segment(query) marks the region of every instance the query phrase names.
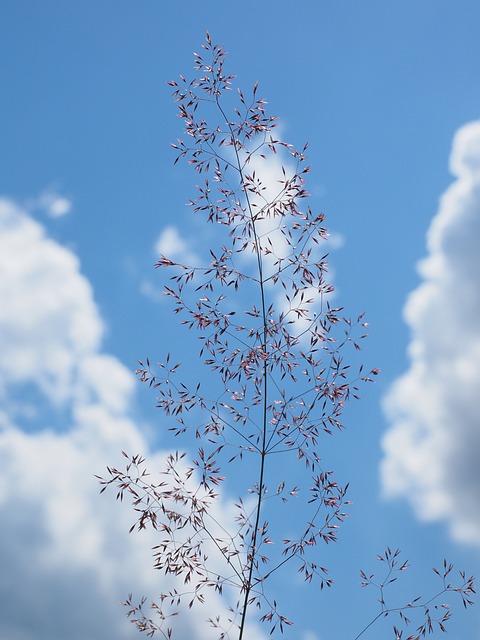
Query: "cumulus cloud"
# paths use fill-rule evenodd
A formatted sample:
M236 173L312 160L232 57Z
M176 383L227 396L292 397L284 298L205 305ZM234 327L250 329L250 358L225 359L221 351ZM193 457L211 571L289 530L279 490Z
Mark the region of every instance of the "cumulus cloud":
M77 363L98 350L103 332L103 325L95 305L91 285L79 272L79 261L75 255L48 238L43 227L10 201L0 198L0 298L2 302L0 309L1 344L0 353L0 390L8 385L31 382L39 386L51 401L60 403L71 395Z
M381 476L385 494L390 497L401 496L409 500L420 520L445 520L454 539L478 544L480 539L480 406L478 401L480 381L480 120L463 126L455 135L450 161L450 169L456 180L441 197L439 209L432 222L427 237L428 256L418 266L423 282L410 294L405 307L405 319L411 330L411 341L409 346L410 368L394 384L384 402L390 426L383 440L384 457L381 467Z
M161 468L165 452L148 452L148 444L132 418L135 378L116 357L102 352L103 323L95 303L91 285L82 274L77 256L48 237L45 229L14 202L0 198L0 420L0 588L0 637L12 640L83 640L100 636L106 640L130 639L134 633L117 604L131 591L156 597L166 579L152 569L151 548L157 541L152 531L128 536L133 517L130 508L98 495L99 486L93 474L101 473L107 465L120 465L120 450L147 455L152 469ZM212 599L203 611L192 612L180 622L180 637L211 638L211 631L199 622L219 611L219 603ZM251 637L261 638L254 628Z

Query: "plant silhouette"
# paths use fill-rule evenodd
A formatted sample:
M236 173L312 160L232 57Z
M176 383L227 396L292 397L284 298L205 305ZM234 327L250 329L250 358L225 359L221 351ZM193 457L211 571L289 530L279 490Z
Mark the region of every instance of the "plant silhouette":
M348 504L347 487L338 485L332 471L325 468L319 452L321 439L343 428L342 414L346 401L357 396L359 383L371 380L378 370L364 374L362 366L353 372L347 357L360 349L366 326L361 315L352 321L334 304L327 271L328 236L322 214L314 213L306 204L306 146L300 151L276 137L277 118L267 114L265 100L258 97L257 83L249 97L232 89L233 77L224 71L225 51L207 35L202 54L195 54L196 79L170 83L187 136L173 144L178 160L187 160L202 180L196 198L189 201L194 213L223 233L221 243L208 251L204 264L180 264L162 255L156 266L172 273L164 291L184 325L199 337L198 358L209 374L193 385L181 377L183 368L168 356L153 368L149 360L140 363L138 377L156 390L158 404L172 433L185 441L184 449L170 452L158 481L153 483L142 456L125 454L128 461L125 470L109 468L102 491L112 484L118 487L117 499L129 495L138 516L131 530L153 527L160 537L154 552L154 566L177 582L146 609L146 598L134 605L130 596L124 604L139 630L172 638L174 616L204 603L210 590L225 598L225 610L206 622L218 630L218 638L244 639L250 616L267 624L272 635L291 625L269 588L269 578L279 571L299 571L307 582L317 582L322 589L332 585L327 568L318 564L318 546L335 541ZM380 611L356 638L363 636L377 618L396 612L402 625L407 624L406 609L426 617L410 640L444 627L449 609L434 610L436 598L414 600L400 607L387 607L383 590L408 563L398 564L398 553L389 549L378 558L387 566L387 579L378 583L362 572L363 583L380 589ZM456 590L469 605L474 583L462 574L461 586L452 586L445 580L451 569L445 564L442 593ZM221 513L222 486L241 492L231 513ZM401 629L393 627L395 638L403 638Z

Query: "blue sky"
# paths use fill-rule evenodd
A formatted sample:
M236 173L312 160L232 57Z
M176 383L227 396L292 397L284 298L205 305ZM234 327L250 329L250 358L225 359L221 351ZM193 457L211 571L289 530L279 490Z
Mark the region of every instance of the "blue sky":
M195 178L187 165L174 165L170 145L182 132L166 81L192 73L192 53L201 46L206 28L229 53L227 65L245 91L257 80L271 112L279 116L282 139L299 147L309 140L311 206L324 213L333 238L330 257L337 299L353 317L364 310L370 326L362 357L368 368L379 367L383 373L345 413L349 429L325 444L325 456L342 481L350 481L351 517L342 528L338 543L321 551L336 586L326 594L281 575L272 586L296 623L284 636L290 640L353 639L377 613L375 594L359 590L359 568L370 569L385 546L400 547L412 564L395 596L400 601L435 590L431 568L445 557L470 574L480 575L480 408L477 403L480 373L480 221L480 5L473 1L322 2L243 4L109 0L76 2L7 0L0 11L0 450L0 608L0 635L11 640L115 640L137 636L118 604L130 591L156 596L163 577L152 571L149 552L153 537L127 534L132 515L110 495L99 497L94 474L120 462L119 450L147 453L151 467L160 466L169 444L153 394L133 379L137 358L160 359L169 350L197 373L192 348L161 295L164 273L153 269L159 245L194 254L215 238L183 204L195 193ZM463 613L457 603L449 629L452 640L480 640L479 607ZM204 640L200 614L186 618L183 635ZM378 640L388 637L380 623L362 637ZM251 637L260 640L269 634L252 623Z

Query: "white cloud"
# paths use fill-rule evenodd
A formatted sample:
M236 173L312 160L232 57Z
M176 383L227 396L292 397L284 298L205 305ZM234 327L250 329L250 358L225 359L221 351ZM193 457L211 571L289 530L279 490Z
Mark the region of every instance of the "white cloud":
M48 216L52 218L57 218L62 217L71 212L72 206L71 200L58 194L55 190L51 189L43 192L38 199L38 206L45 211Z
M327 292L324 285L320 294L317 286L309 286L297 291L298 276L294 274L292 269L283 272L282 280L287 288L277 286L271 276L278 271L278 260L284 260L286 265L288 258L299 254L299 247L295 246L296 238L293 221L289 213L289 204L296 194L295 185L285 187L285 182L294 178L296 167L291 156L284 152L273 153L266 150L264 158L254 154L246 169L250 176L254 176L259 192L249 196L253 214L259 216L255 223L256 233L263 248L268 248L272 252L263 256L264 274L269 288L279 292L275 296L277 311L285 313L291 323L289 331L302 339L308 340L311 324L310 320L297 314L296 309L307 308L311 317L321 313L327 297L331 301L334 294L333 289ZM339 233L329 233L324 243L317 244L312 241L302 241L302 252L311 249L310 263L318 261L331 250L340 248L345 241ZM249 261L254 267L256 278L256 266L255 255L249 248L245 252L245 261ZM329 265L324 279L330 286L333 281L333 270ZM307 206L299 198L298 207ZM278 214L283 210L287 210L285 217Z
M155 244L155 251L158 256L162 255L174 261L191 266L195 266L200 263L192 246L192 241L182 236L177 228L173 226L167 226L160 234Z
M124 535L130 515L98 497L98 485L93 476L117 458L120 449L145 450L146 444L129 416L134 380L132 375L116 358L100 353L103 325L94 301L91 286L80 272L78 258L47 236L43 227L13 202L0 198L0 389L3 410L0 415L0 517L3 523L0 535L1 595L0 636L22 640L71 637L81 639L101 634L105 637L126 638L130 629L115 604L129 588L128 582L148 585L147 561L148 551ZM63 410L66 416L61 434L52 430L49 419ZM18 409L29 403L28 411Z
M158 542L152 530L129 535L128 531L134 517L130 507L116 502L113 494L99 497L99 485L93 474L103 473L107 465L122 466L121 450L148 455L151 470L163 468L164 452L149 453L147 443L131 417L135 381L132 375L116 357L101 352L103 325L88 281L81 273L77 257L48 237L44 228L15 203L0 198L0 395L0 522L0 637L16 640L80 640L102 636L104 640L125 640L136 634L118 603L133 591L135 595L157 597L166 579L152 569L151 547ZM193 610L179 621L179 636L205 640L214 637L203 619L217 614L221 606L214 594L203 609ZM263 637L255 626L248 637L259 639ZM223 501L218 515L230 508Z
M290 155L284 150L275 154L263 148L264 157L254 153L245 168L244 173L253 176L258 188L258 193L249 193L249 201L253 214L258 216L255 225L257 235L263 248L270 248L271 253L263 256L264 275L270 288L274 287L274 281L268 278L277 272L276 259L286 259L298 250L289 244L288 235L292 227L288 215L284 218L278 215L283 208L287 209L292 197L295 192L295 187L286 188L281 182L291 179L295 173L295 165ZM204 266L206 262L199 257L197 241L182 235L176 226L168 226L160 234L155 244L155 252L158 256L163 255L173 261L190 266ZM292 304L288 303L283 293L276 297L279 311L287 312L300 305L300 296L303 292L304 299L313 298L315 302L311 309L320 312L324 300L315 287L310 287L298 295L294 295L292 283L286 279L287 289ZM312 260L319 259L327 251L341 248L344 244L343 235L331 231L324 246L318 246L312 242L307 244L312 250ZM242 264L240 270L248 273L249 267L256 278L256 260L252 241L238 257ZM148 280L144 280L140 286L141 293L156 303L163 299L163 290ZM291 311L289 317L295 324L295 330L302 334L310 325ZM330 284L333 279L333 270L331 268L326 278ZM328 296L332 299L332 291ZM211 259L208 255L207 262Z
M0 390L8 385L24 382L34 382L46 393L51 401L61 402L71 393L77 363L87 355L93 353L98 349L103 334L103 326L94 302L91 286L79 272L79 263L76 256L46 236L44 228L11 202L4 199L0 199L0 321Z
M200 266L203 264L195 250L196 242L189 238L182 236L177 227L171 225L164 228L159 235L154 247L154 251L158 259L162 255L171 260L180 264L190 266ZM140 292L147 298L156 303L163 301L165 299L163 287L159 287L148 279L144 279L140 284Z
M272 253L264 257L264 263L266 267L265 276L267 277L277 270L274 265L277 258L285 258L291 254L292 250L287 241L284 232L288 229L284 219L277 214L291 199L291 193L286 193L280 181L292 178L295 172L295 168L289 157L284 154L268 152L265 158L253 154L245 170L249 176L254 176L259 193L255 194L249 194L249 200L253 214L256 218L255 223L256 233L263 248L270 248ZM249 250L244 256L255 262L255 254Z
M442 196L439 209L431 224L428 234L428 256L418 267L424 282L409 296L405 309L405 317L412 335L409 347L410 369L395 382L385 401L385 407L391 425L383 440L384 459L380 470L386 496L402 496L411 503L421 520L444 520L457 540L480 544L480 407L479 403L480 375L480 120L460 128L455 137L449 166L457 179Z
M344 236L338 232L332 231L328 233L329 248L336 250L342 248L345 244L346 241Z

